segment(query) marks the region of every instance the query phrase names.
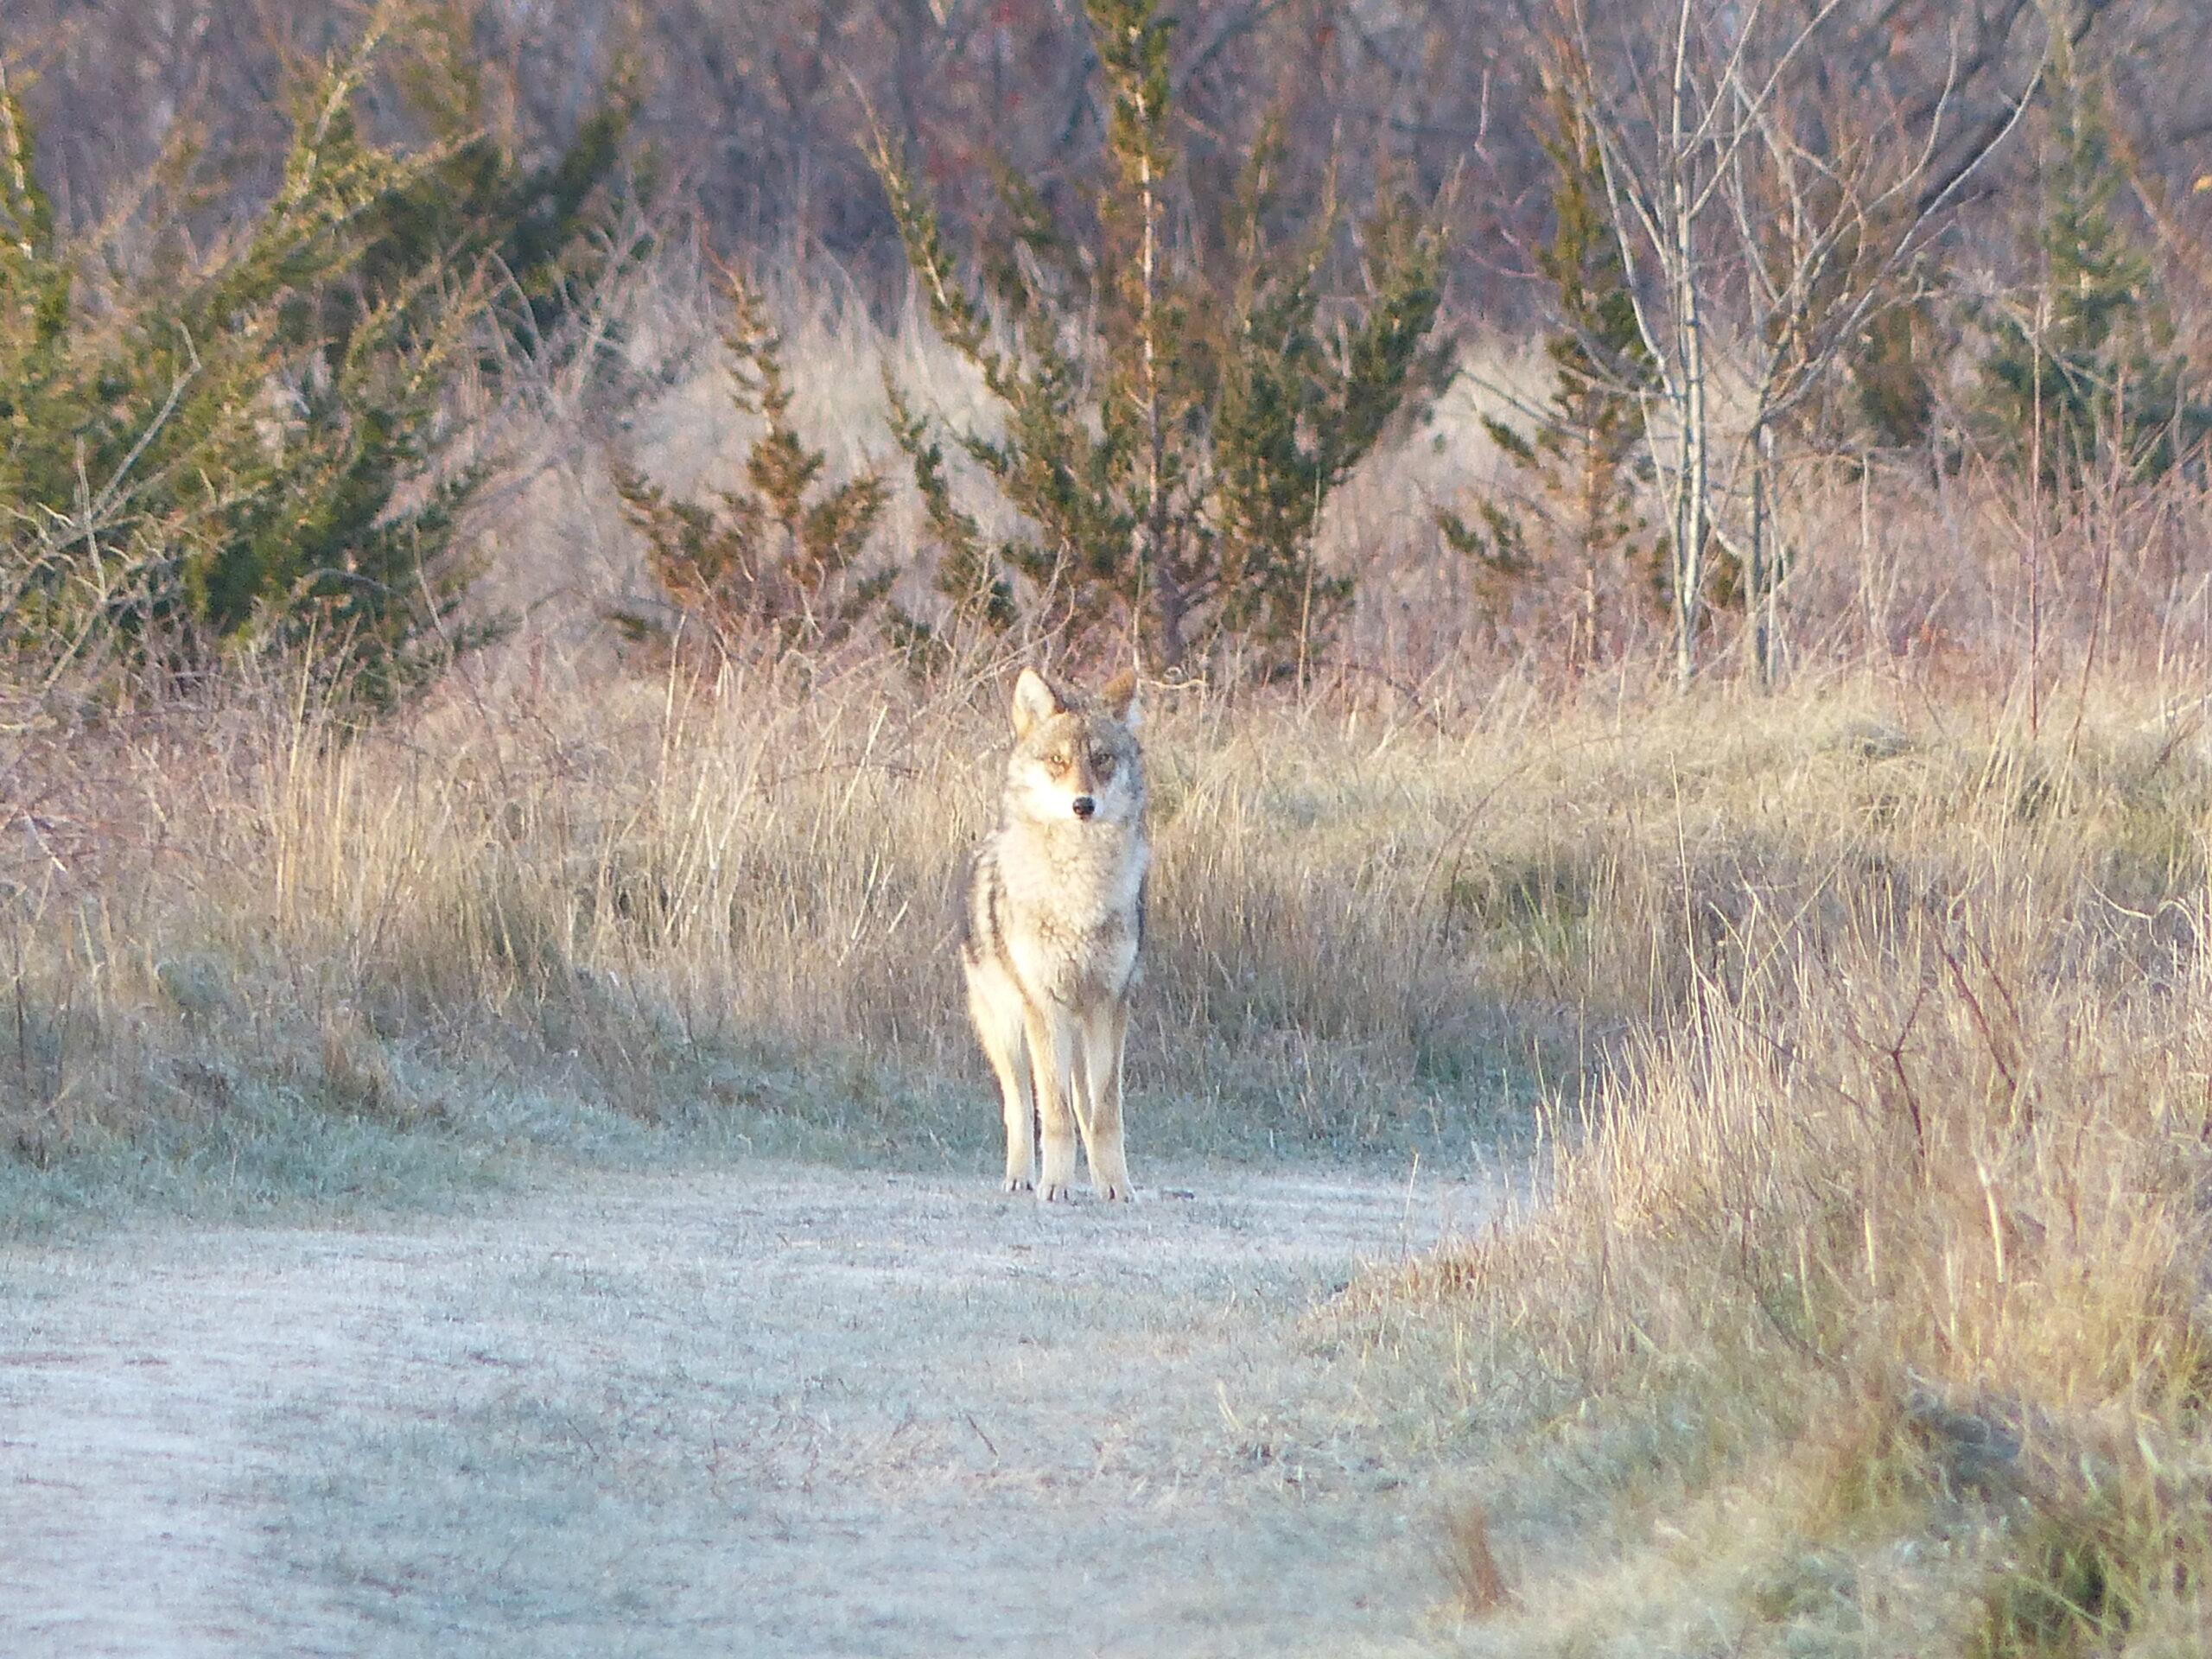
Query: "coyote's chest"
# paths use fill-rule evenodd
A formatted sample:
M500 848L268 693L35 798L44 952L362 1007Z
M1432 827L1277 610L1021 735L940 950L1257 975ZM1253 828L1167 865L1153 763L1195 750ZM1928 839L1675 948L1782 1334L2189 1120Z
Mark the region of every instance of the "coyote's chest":
M1150 853L1141 830L1086 827L1068 834L1002 831L995 850L1006 905L1005 948L1018 976L1034 993L1071 1007L1122 994L1135 978L1142 929L1142 899Z

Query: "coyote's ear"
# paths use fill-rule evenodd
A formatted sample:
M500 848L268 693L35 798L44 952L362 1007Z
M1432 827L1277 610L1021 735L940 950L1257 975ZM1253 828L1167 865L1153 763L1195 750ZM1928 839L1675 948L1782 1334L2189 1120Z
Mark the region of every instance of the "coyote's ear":
M1034 726L1062 712L1063 705L1050 683L1035 669L1025 667L1017 679L1013 699L1012 716L1017 737L1025 737Z
M1138 695L1138 681L1134 669L1122 671L1103 688L1102 697L1109 713L1118 721L1133 729L1140 726L1141 713Z

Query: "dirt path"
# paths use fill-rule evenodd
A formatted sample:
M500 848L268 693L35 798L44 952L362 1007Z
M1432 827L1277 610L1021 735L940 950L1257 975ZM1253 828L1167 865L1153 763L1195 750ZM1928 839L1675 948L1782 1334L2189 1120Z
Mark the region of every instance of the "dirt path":
M1046 1214L972 1181L763 1165L703 1174L612 1179L537 1194L486 1214L381 1231L155 1229L87 1245L0 1249L0 1652L12 1656L194 1655L1310 1655L1421 1651L1438 1595L1424 1454L1369 1408L1357 1358L1326 1353L1299 1318L1365 1259L1392 1258L1481 1219L1482 1188L1275 1173L1207 1174L1127 1211L1090 1204Z

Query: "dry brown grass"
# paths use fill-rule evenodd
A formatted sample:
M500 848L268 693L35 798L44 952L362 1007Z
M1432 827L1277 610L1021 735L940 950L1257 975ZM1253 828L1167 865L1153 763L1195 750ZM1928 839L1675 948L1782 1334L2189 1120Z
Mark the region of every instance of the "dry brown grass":
M1538 1197L1513 1224L1384 1287L1351 1327L1370 1343L1451 1344L1433 1405L1442 1421L1483 1425L1517 1448L1497 1471L1499 1524L1552 1548L1552 1573L1534 1569L1497 1651L2024 1653L2202 1651L2212 1534L2202 1414L2212 1344L2204 1310L2207 1178L2212 1178L2212 1017L2205 976L2207 760L2196 726L2145 676L2028 732L2020 702L1956 687L1943 696L1844 714L1833 696L1643 711L1569 797L1602 805L1582 827L1552 821L1553 867L1582 872L1609 943L1575 964L1583 1005L1619 1009L1618 1040L1553 1098Z
M1430 1431L1484 1471L1484 1523L1444 1529L1451 1590L1485 1613L1450 1639L1508 1651L1694 1651L1719 1629L1742 1651L2043 1653L2195 1642L2208 1539L2202 1273L2212 1050L2202 952L2211 776L2194 701L2145 671L2096 676L2089 698L2031 734L2017 696L1861 673L1763 700L1718 687L1687 701L1497 680L1482 702L1421 704L1345 684L1300 701L1155 688L1148 728L1160 855L1152 982L1137 1042L1139 1144L1157 1168L1193 1151L1489 1146L1540 1095L1536 1198L1510 1226L1370 1291L1344 1327L1358 1341L1425 1355ZM447 693L405 722L346 738L271 687L207 706L71 715L52 698L13 720L1 1075L15 1191L137 1154L246 1170L264 1188L418 1201L423 1173L394 1147L594 1146L582 1116L973 1161L982 1181L991 1116L944 946L950 874L991 810L1003 673L921 690L885 664L829 673L746 669Z
M0 1111L18 1162L48 1166L273 1116L485 1133L480 1096L612 1108L638 1122L823 1128L854 1149L966 1157L990 1128L947 944L954 872L995 811L1005 676L994 667L931 690L880 661L830 672L798 664L532 684L524 673L484 697L457 678L433 704L391 727L347 734L274 682L202 705L74 711L54 698L18 706L3 766L16 788L7 827ZM1134 1052L1141 1147L1163 1152L1432 1146L1507 1097L1521 1057L1476 948L1482 896L1453 898L1452 926L1409 934L1406 921L1471 879L1465 835L1507 758L1460 763L1492 741L1354 709L1279 708L1254 717L1194 690L1156 689L1150 725L1161 928Z

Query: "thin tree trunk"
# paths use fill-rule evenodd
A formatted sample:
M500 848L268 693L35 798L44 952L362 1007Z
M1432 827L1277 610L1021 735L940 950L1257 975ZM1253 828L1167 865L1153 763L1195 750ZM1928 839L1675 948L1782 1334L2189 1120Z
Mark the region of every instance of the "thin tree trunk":
M2032 396L2031 446L2029 531L2029 724L2031 739L2040 735L2040 663L2042 636L2043 467L2044 461L2043 351L2044 326L2048 307L2048 275L2046 270L2043 293L2038 296L2031 349Z
M1187 612L1186 597L1170 567L1166 541L1167 502L1163 482L1166 435L1160 405L1155 325L1158 201L1148 145L1140 160L1140 188L1142 214L1141 330L1147 450L1147 499L1144 537L1160 629L1160 646L1164 666L1181 668L1185 650L1183 632ZM1150 111L1139 105L1148 124Z
M1681 422L1681 467L1676 483L1674 549L1676 675L1678 689L1687 691L1696 672L1696 644L1701 618L1707 491L1706 372L1694 225L1695 190L1689 137L1685 125L1689 99L1688 40L1691 0L1682 0L1679 16L1671 100L1668 186L1676 317L1679 321L1677 409Z
M1688 220L1686 210L1678 219L1684 239L1677 247L1678 315L1681 319L1681 391L1678 398L1681 458L1676 484L1674 556L1676 667L1678 687L1687 690L1695 675L1703 607L1708 476L1705 356L1699 292L1687 248Z
M1779 575L1771 524L1772 429L1763 417L1755 427L1751 448L1752 471L1751 524L1746 574L1746 606L1751 629L1751 656L1755 686L1762 692L1772 691L1778 677L1777 591Z

